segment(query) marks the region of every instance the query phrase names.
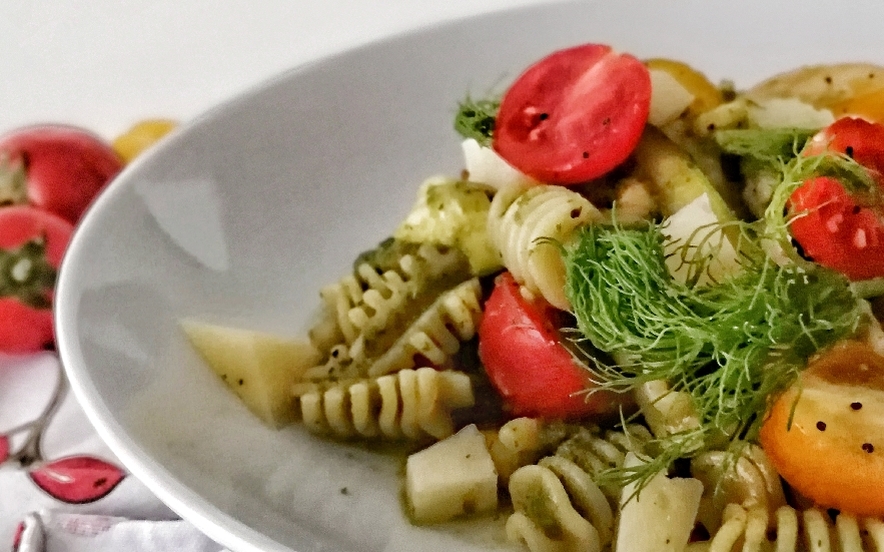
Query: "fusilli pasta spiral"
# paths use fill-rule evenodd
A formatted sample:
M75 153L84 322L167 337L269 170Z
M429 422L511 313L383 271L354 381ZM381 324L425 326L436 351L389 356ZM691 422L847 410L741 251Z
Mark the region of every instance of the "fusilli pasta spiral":
M733 458L732 453L725 451L710 451L701 454L691 460L691 474L705 485L698 514L698 520L711 534L718 530L725 509L728 504L738 504L747 510L759 508L764 509L771 517L779 507L786 505L785 496L780 478L762 449L756 445L746 445L738 458Z
M623 431L609 431L604 434L582 428L558 447L555 454L541 459L537 464L524 466L514 471L509 481L509 489L515 511L507 521L507 535L510 540L523 543L533 552L580 550L601 550L610 544L613 538L614 508L617 503L619 489L600 487L593 479L602 470L623 465L627 452L642 452L652 437L644 426L630 425Z
M370 342L386 335L399 322L397 318L407 317L432 302L440 290L464 280L470 276L468 262L461 252L453 248L422 243L412 251L406 251L387 269L364 262L357 264L354 271L337 282L323 287L320 292L324 306L323 315L310 332L311 340L320 351L328 351L335 345L342 343L349 346L361 337L366 343L362 346L381 350L387 343L383 342L374 347L369 347ZM440 282L448 282L444 285L436 285Z
M564 293L565 275L560 253L555 243L564 243L575 229L582 225L602 221L603 215L585 197L562 186L540 185L525 187L512 185L499 190L492 201L489 213L488 226L489 237L500 253L503 264L513 275L515 279L530 291L541 295L555 307L565 310L569 308L569 303Z
M798 511L790 506L781 506L771 516L766 509L761 507L746 509L737 504L730 504L725 509L721 527L709 540L692 543L687 548L687 552L795 552L799 551L816 552L884 552L884 521L871 518L857 518L848 514L841 513L833 520L827 512L817 509Z
M422 368L401 370L397 373L369 379L331 384L307 383L296 385L294 390L303 422L312 432L346 438L420 439L429 436L440 440L454 433L451 411L457 408L472 406L474 398L471 382L468 374L452 371L440 371L427 367Z
M415 318L410 320L401 328L395 325L384 330L393 338L382 351L377 352L365 334L359 335L351 344L341 343L330 348L327 362L306 371L303 379L312 381L349 379L378 376L421 365L446 366L452 355L458 351L462 342L471 339L475 334L482 315L481 298L481 288L478 278L472 278L442 293Z

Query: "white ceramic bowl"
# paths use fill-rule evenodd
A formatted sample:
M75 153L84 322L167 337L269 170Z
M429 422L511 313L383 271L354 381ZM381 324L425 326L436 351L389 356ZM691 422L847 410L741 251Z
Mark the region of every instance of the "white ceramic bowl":
M664 56L685 60L717 80L728 76L744 86L780 70L811 62L884 61L884 35L879 30L884 11L875 0L851 3L850 12L837 3L752 0L726 3L681 0L663 3L620 0L546 6L458 22L391 39L294 70L201 117L124 172L88 212L72 242L60 276L57 299L58 346L74 390L92 422L129 469L181 515L234 551L350 550L369 551L508 549L498 526L487 531L469 527L417 528L407 524L400 510L398 464L379 454L310 437L299 426L277 432L266 429L244 409L188 348L175 322L182 317L196 317L287 333L302 333L318 301L318 286L340 278L356 254L386 237L407 211L423 178L438 173L457 174L461 167L459 141L451 126L456 103L469 92L479 96L506 83L529 63L556 48L583 42L606 42L640 57Z

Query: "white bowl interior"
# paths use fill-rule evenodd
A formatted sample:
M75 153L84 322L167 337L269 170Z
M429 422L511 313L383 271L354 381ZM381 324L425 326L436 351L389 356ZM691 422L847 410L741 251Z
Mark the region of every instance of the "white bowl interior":
M675 57L704 70L714 81L729 76L745 86L774 72L808 62L882 60L881 9L874 1L853 3L850 17L838 3L676 1L659 3L634 1L572 3L519 10L422 30L293 70L200 118L125 171L91 209L74 237L61 273L57 297L58 346L75 392L93 423L126 465L179 513L232 550L416 550L507 548L499 523L418 529L407 524L400 510L399 462L362 448L319 440L296 427L276 432L265 428L247 412L187 347L176 320L191 317L292 334L303 333L318 302L317 288L342 276L357 253L385 238L407 211L423 178L440 173L457 174L461 167L459 141L451 127L457 100L500 89L530 62L556 48L583 42L606 42L640 57Z

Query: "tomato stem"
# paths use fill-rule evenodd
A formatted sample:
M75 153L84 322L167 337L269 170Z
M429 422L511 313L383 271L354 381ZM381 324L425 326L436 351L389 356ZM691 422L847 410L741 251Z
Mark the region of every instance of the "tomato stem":
M51 308L50 297L51 290L54 286L57 274L55 268L50 265L46 258L46 237L42 236L24 243L16 249L0 250L0 297L14 296L24 303L35 308Z

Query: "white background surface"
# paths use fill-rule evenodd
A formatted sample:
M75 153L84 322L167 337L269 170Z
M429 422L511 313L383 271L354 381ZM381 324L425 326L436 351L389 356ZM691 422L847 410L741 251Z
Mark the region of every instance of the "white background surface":
M0 132L35 122L63 122L87 127L110 139L138 120L147 117L169 117L183 121L255 84L306 61L386 35L462 16L550 0L55 0L0 0Z

